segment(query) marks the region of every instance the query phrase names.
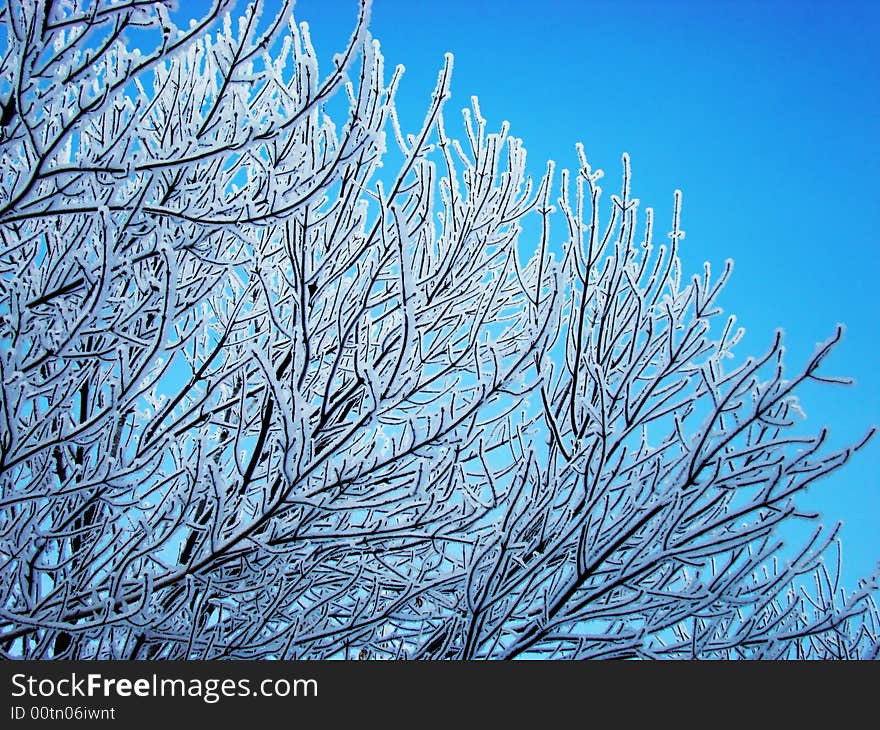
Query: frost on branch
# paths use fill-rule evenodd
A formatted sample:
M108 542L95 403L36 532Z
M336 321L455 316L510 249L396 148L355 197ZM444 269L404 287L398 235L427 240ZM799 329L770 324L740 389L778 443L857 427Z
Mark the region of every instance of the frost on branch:
M652 212L640 216L624 157L623 190L606 204L582 148L578 173L528 178L523 145L503 127L492 132L475 99L456 140L444 121L453 61L446 57L420 130L402 131L393 105L403 69L387 73L364 6L348 44L327 71L319 69L306 26L294 23L289 2L276 15L252 4L234 16L222 1L186 29L177 29L165 2L15 3L2 8L6 47L0 70L0 239L2 427L0 431L0 651L9 658L593 657L849 657L876 654L879 627L870 581L847 595L823 556L833 535L820 534L798 551L780 551L778 524L798 517L796 497L807 485L844 463L853 449L831 453L797 427L796 387L813 378L839 333L798 373L783 371L781 337L761 356L731 366L739 333L732 320L719 323L718 295L731 269L686 279L678 262L680 195L668 243L654 244ZM330 98L349 102L345 119L329 118ZM537 238L522 232L526 215L541 221Z

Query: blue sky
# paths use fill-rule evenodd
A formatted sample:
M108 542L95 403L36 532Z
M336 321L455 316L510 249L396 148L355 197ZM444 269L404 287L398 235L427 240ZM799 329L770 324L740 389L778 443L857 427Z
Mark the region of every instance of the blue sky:
M454 112L476 94L491 128L508 119L513 134L523 138L536 176L551 157L564 167L576 167L575 142L582 141L592 165L606 169L605 189L617 189L621 152L632 155L634 194L654 209L664 226L671 217L673 189L683 190L684 271L697 273L706 259L719 271L726 258L734 258L736 270L720 302L748 332L738 351L743 358L767 347L777 327L785 329L790 368L800 366L839 321L848 326L845 340L828 363L827 373L856 378L854 388L812 387L801 392L811 430L830 424L834 445L857 441L872 424L880 424L880 370L877 366L880 256L877 239L880 108L880 52L873 37L880 28L880 3L851 1L592 0L373 0L371 30L380 41L389 68L401 62L407 69L398 98L403 123L412 132L419 127L446 50L455 55L451 105L447 107L447 131L461 135ZM854 457L848 468L812 488L807 506L822 511L826 525L844 519L845 578L850 586L880 560L880 436ZM324 63L345 45L357 13L357 0L298 0L295 15L311 24L313 40Z

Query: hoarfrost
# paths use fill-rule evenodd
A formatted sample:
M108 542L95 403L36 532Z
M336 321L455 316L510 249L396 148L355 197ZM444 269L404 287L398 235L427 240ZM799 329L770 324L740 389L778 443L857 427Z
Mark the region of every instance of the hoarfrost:
M383 57L365 29L370 8L364 3L348 43L322 77L306 26L294 22L287 2L275 18L260 5L234 17L215 8L179 31L160 3L116 2L100 14L72 0L64 23L39 31L38 4L22 4L0 74L19 80L22 100L0 138L0 271L2 331L0 438L0 647L14 658L325 658L357 653L386 658L641 657L857 657L874 651L880 629L871 580L846 596L823 555L836 534L820 530L793 556L776 553L776 526L798 515L794 499L814 480L843 465L860 444L835 452L797 428L799 387L806 380L840 381L819 371L840 330L799 371L784 371L781 333L760 356L739 361L732 351L743 333L717 304L732 267L690 278L680 271L681 193L675 190L669 243L653 245L654 214L632 197L630 160L624 155L621 191L606 203L581 143L575 149L578 171L529 178L524 145L503 124L494 132L475 98L463 113L463 140L451 137L444 116L454 61L446 55L420 129L401 130L393 99L404 68L386 80ZM121 39L134 26L161 31L155 47L129 50ZM348 93L348 119L331 121L327 99ZM392 134L402 155L395 173L385 147Z

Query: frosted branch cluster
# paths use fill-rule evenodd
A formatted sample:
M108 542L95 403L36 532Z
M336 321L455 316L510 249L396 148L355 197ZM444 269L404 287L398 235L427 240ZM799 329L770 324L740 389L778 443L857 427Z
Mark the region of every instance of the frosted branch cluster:
M848 594L838 583L832 530L798 546L782 545L778 525L801 517L796 498L808 485L845 463L855 448L828 450L825 433L804 435L795 394L804 380L815 379L839 332L797 372L784 370L781 335L761 355L741 361L733 353L741 332L717 303L731 267L688 278L679 264L681 198L675 193L670 237L655 243L653 213L631 195L628 157L619 193L605 197L581 147L575 169L529 177L523 143L504 126L492 132L475 99L452 137L445 120L453 58L446 57L420 129L403 130L394 105L403 69L387 72L364 5L347 46L321 71L306 26L293 21L290 2L271 13L257 4L232 12L219 0L201 20L179 29L168 1L22 0L0 9L5 45L0 70L0 653L11 658L846 658L876 656L880 628L871 579Z

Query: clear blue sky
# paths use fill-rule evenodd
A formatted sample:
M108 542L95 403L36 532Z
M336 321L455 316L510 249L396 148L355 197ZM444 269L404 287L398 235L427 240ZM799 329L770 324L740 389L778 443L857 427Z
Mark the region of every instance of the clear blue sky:
M851 0L794 1L650 0L374 0L371 29L381 43L388 67L401 62L407 69L399 96L403 123L413 132L420 123L446 50L456 55L447 131L462 133L452 113L476 94L491 127L508 119L513 134L523 138L536 176L550 157L565 167L576 167L574 143L582 140L591 163L606 170L605 189L618 187L620 153L630 152L634 172L633 191L667 225L674 188L684 191L685 271L698 272L704 259L719 268L727 257L735 259L735 274L720 302L748 331L739 349L742 358L767 346L776 327L786 330L790 368L800 364L840 321L848 326L845 340L829 363L829 373L855 377L855 387L803 390L802 402L814 430L830 424L835 445L858 440L872 424L880 424L880 370L877 366L880 256L878 194L880 111L880 3ZM880 561L880 438L876 438L843 471L812 488L808 506L822 511L826 523L844 519L845 579L849 585ZM357 13L357 0L298 0L296 15L309 24L322 61L343 48Z

